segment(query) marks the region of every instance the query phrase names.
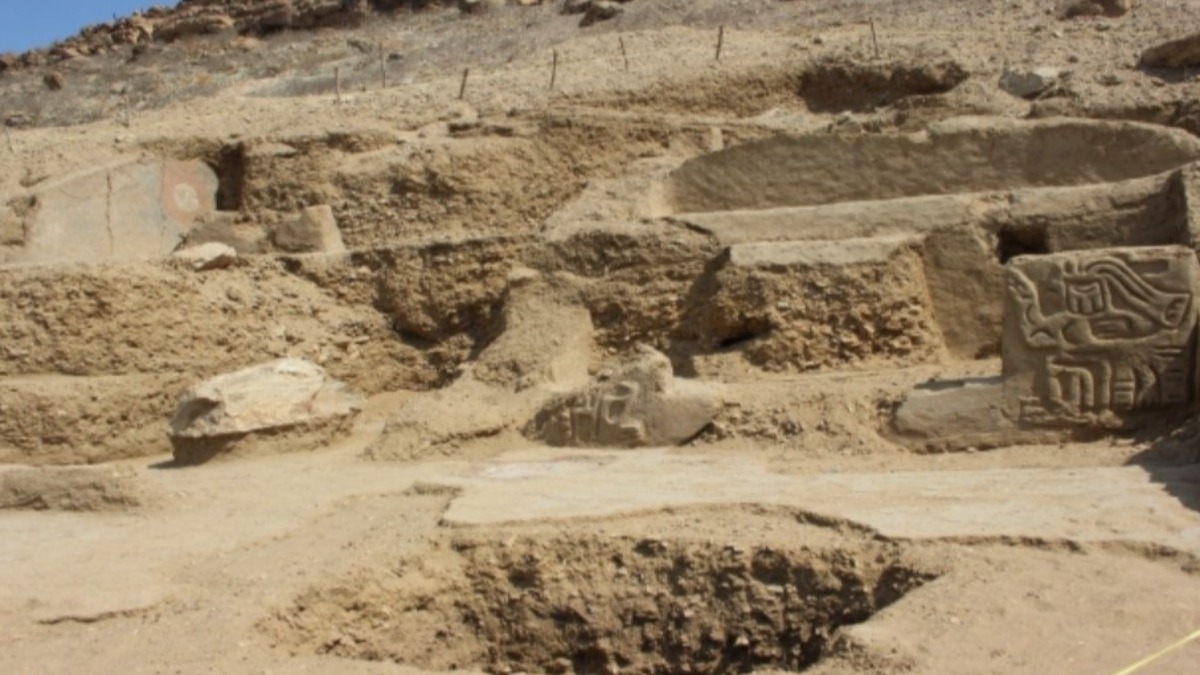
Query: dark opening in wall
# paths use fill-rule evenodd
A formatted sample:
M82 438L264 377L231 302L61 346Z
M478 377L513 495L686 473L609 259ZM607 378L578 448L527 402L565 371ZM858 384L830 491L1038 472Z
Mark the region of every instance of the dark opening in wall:
M246 157L244 144L240 144L224 146L216 156L213 168L218 178L218 188L216 198L218 211L237 211L242 208L245 179Z
M1003 227L998 234L997 256L1000 263L1005 264L1014 257L1024 255L1046 254L1050 252L1047 241L1046 230L1042 228L1025 228Z

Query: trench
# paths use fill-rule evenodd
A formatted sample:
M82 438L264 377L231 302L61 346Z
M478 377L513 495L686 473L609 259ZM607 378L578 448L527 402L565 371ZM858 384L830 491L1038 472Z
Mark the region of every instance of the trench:
M803 671L827 656L839 638L838 628L863 622L936 575L906 561L903 547L892 543L853 540L816 546L572 533L453 541L439 560L428 556L311 590L268 622L266 628L286 641L333 657L391 661L435 670L480 669L497 675L520 672L581 675L719 673L765 670Z

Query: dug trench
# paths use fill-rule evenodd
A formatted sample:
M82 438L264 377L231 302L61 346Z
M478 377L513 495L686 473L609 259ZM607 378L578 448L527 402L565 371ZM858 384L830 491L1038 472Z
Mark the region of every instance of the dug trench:
M298 651L355 659L396 662L433 670L482 669L490 673L655 674L745 672L763 669L803 671L840 647L839 627L860 623L942 573L938 566L912 552L913 546L888 541L855 526L796 513L761 508L722 510L701 508L591 522L516 526L485 532L452 530L433 543L433 553L372 565L312 588L259 625L273 639ZM716 531L704 523L710 519L739 521L740 527Z

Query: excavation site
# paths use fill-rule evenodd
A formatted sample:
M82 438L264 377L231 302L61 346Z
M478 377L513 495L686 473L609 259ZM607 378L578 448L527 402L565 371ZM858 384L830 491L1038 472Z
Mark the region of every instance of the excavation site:
M0 49L0 672L11 673L486 673L490 675L969 674L1194 675L1200 662L1200 57L1200 1L762 0L186 0L75 28L74 36L27 51Z

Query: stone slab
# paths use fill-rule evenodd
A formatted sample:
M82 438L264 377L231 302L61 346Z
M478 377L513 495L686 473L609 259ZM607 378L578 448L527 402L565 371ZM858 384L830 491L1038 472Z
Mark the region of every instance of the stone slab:
M44 184L30 194L14 198L24 208L7 210L4 248L0 250L0 263L41 264L143 260L165 257L177 246L196 219L215 210L218 178L211 168L199 161L139 160L118 163Z
M1186 406L1195 400L1195 334L1197 319L1196 295L1200 288L1200 268L1194 250L1180 246L1096 250L1013 258L1006 271L1005 325L1002 342L1005 414L1024 424L1122 426L1144 411Z
M832 241L803 241L739 244L729 247L729 265L742 268L776 268L813 267L825 265L838 266L885 262L905 246L918 244L919 238L902 235L895 235L886 237Z

